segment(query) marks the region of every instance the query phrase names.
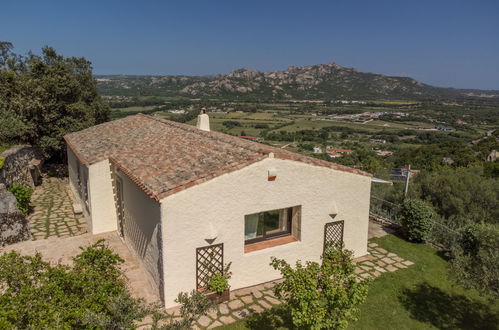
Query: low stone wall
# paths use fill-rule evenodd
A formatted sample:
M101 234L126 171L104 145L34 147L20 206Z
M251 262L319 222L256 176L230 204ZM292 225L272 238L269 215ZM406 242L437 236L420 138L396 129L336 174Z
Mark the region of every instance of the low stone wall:
M14 195L8 191L6 189L4 184L0 184L0 246L11 244L31 239L30 227L29 222L25 214L20 211L17 207L17 201Z
M41 152L37 148L27 145L20 146L15 146L0 154L0 156L4 161L3 166L0 170L0 182L8 186L13 183L20 184L33 188L40 183L41 177L41 171L40 171L44 158Z

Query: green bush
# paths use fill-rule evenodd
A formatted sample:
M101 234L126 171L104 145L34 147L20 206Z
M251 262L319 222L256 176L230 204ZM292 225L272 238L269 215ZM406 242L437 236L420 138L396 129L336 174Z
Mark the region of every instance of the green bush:
M2 157L0 157L0 169L2 169L4 165L4 158Z
M130 329L135 327L135 321L140 320L152 311L141 300L133 298L127 290L126 281L118 266L124 261L105 246L103 239L85 249L73 259L73 267L60 264L53 265L43 260L39 252L34 256L23 256L14 251L0 255L0 316L0 328L15 329L43 329L47 328L68 329Z
M212 276L208 282L208 289L212 292L222 293L229 288L229 284L228 281L233 273L230 271L231 263L229 263L224 266L222 273L218 272L215 272Z
M17 202L17 206L19 210L26 214L29 212L29 206L32 194L32 189L28 187L22 185L16 184L12 184L8 186L7 190L11 192L16 198Z
M435 213L432 206L426 202L418 199L406 199L403 204L401 211L401 222L404 233L409 241L420 242L425 242L427 239L431 231L435 221Z
M467 288L475 288L481 295L499 298L499 254L497 253L499 248L499 224L472 224L465 227L460 231L460 235L459 244L454 247L450 264L450 277Z
M222 293L229 288L228 279L221 274L219 273L215 273L210 279L208 285L210 291L213 292Z
M323 258L322 264L308 261L303 265L299 260L294 268L284 260L272 258L271 265L275 269L280 271L284 281L275 285L274 292L276 296L285 301L290 311L293 324L298 329L345 329L350 321L357 320L359 312L359 305L364 302L367 296L368 285L366 281L359 282L354 271L355 267L352 261L352 252L332 247L327 250Z

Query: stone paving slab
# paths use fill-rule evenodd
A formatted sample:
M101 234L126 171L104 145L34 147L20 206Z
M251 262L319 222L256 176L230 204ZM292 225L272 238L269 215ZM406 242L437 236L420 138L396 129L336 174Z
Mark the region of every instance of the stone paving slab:
M68 193L68 187L69 183L68 178L43 177L42 185L36 187L33 193L31 201L32 212L28 216L33 240L46 239L52 237L69 237L84 234L87 230L86 222L82 215L76 215L73 210L71 198Z
M279 280L275 280L252 287L232 291L230 295L230 301L219 304L208 315L200 317L193 326L197 329L210 329L218 326L230 324L240 319L246 318L252 313L260 313L271 308L275 305L283 303L275 296L272 289ZM360 280L369 279L373 279L383 274L406 268L414 263L404 259L379 247L374 241L367 244L369 255L353 260L356 264L355 272ZM175 309L169 309L166 313L173 313Z

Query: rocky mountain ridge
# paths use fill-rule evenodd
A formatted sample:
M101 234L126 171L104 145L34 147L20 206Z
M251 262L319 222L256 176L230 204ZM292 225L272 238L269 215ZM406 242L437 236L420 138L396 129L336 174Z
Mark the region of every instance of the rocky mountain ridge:
M451 99L471 97L499 98L499 91L462 90L458 89L434 87L417 81L408 77L395 77L378 74L361 72L353 68L344 67L334 63L298 67L293 65L286 70L271 72L264 72L242 68L229 73L210 76L97 76L98 85L104 95L113 95L144 96L148 95L163 96L210 97L260 99L347 99L351 98L360 99Z

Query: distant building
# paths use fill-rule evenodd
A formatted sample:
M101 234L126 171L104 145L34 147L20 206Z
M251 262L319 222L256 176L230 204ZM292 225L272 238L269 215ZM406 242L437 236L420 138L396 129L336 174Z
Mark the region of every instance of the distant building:
M392 180L406 180L408 174L410 171L410 179L412 179L414 175L418 174L421 171L417 170L412 170L414 169L409 170L408 166L404 166L401 168L393 168L390 175Z
M499 152L495 150L494 150L488 155L487 160L489 162L494 162L499 159Z
M386 142L386 140L382 139L371 139L370 142L372 143L376 143L385 144Z
M346 149L340 149L332 148L328 148L326 151L329 153L335 152L341 154L349 154L353 153L354 150Z
M437 130L446 131L450 131L454 130L454 128L446 126L444 126L440 125L436 127Z
M342 154L335 152L328 152L328 156L331 158L339 158L343 156Z
M375 151L378 156L385 157L390 156L394 153L391 151L377 150Z
M314 147L313 149L313 153L322 153L322 149L319 147Z
M185 114L186 112L185 110L181 109L171 109L173 110L168 110L169 113L176 114Z
M450 165L454 163L454 160L452 158L448 157L443 157L441 163L441 164L446 165Z

